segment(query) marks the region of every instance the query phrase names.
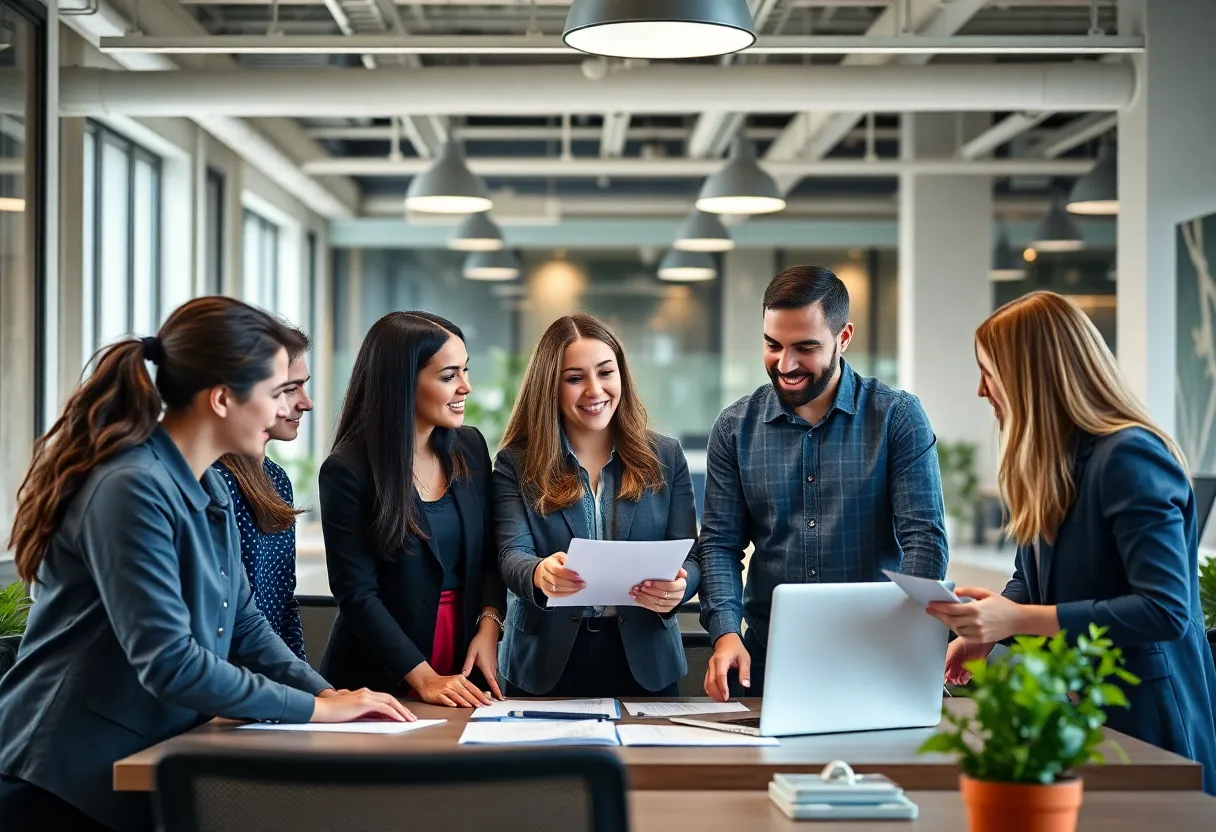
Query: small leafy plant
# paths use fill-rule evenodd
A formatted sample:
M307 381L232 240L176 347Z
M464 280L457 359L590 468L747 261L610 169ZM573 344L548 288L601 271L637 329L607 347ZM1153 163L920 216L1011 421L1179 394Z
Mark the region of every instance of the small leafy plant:
M24 583L17 581L0 590L0 638L24 635L31 602L26 593Z
M1104 761L1099 745L1105 740L1101 728L1106 720L1105 707L1129 707L1124 691L1110 680L1114 677L1130 685L1140 684L1138 678L1123 668L1123 653L1105 635L1106 629L1091 624L1088 637L1080 635L1075 646L1070 646L1063 631L1052 638L1019 636L1007 655L994 661L974 660L964 665L971 674L971 696L976 706L973 714L944 713L944 719L952 726L927 739L920 752L954 753L963 772L971 778L987 781L1049 785L1092 760Z
M1199 576L1201 606L1205 623L1205 628L1209 630L1216 628L1216 557L1212 557L1200 565Z
M974 512L978 485L975 458L977 446L973 443L965 442L948 442L938 441L937 448L941 473L944 505L947 515L962 523L969 522Z

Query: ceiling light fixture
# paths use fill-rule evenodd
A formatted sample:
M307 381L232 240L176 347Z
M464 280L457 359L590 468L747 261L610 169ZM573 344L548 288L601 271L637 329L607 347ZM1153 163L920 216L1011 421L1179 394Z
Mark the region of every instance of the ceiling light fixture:
M496 251L484 251L472 253L467 257L463 267L463 274L466 279L481 281L503 281L512 280L518 277L520 273L520 267L519 262L515 255L504 249Z
M606 57L652 59L679 59L717 56L732 53L752 46L756 40L752 18L746 0L573 0L562 36L566 45L582 52Z
M423 173L413 178L407 191L405 205L406 210L443 214L469 214L487 211L493 206L484 180L470 172L465 162L464 154L457 140L449 136L442 144L435 162Z
M705 181L696 204L697 209L716 214L755 215L780 211L786 207L786 202L772 177L758 166L752 143L743 136L738 136L733 144L729 162Z
M1118 191L1118 171L1116 145L1112 139L1107 138L1102 141L1094 167L1074 183L1067 205L1068 212L1083 215L1117 215L1119 210Z
M708 253L684 251L672 248L660 261L657 272L658 276L661 280L676 282L696 282L713 280L717 273L713 258Z
M12 197L0 197L0 212L25 212L26 202L24 198Z
M1085 244L1083 236L1078 225L1065 208L1063 196L1057 193L1053 198L1049 209L1036 228L1030 247L1040 252L1073 252L1083 249Z
M736 244L731 237L729 231L717 215L695 209L692 215L678 229L674 243L676 249L692 252L722 252L732 250Z
M457 227L454 236L448 240L447 247L452 250L470 252L498 251L506 246L501 229L485 212L467 215Z
M1023 257L1012 249L1004 226L1001 225L997 241L993 251L992 261L989 273L990 281L1015 281L1024 278L1026 274Z

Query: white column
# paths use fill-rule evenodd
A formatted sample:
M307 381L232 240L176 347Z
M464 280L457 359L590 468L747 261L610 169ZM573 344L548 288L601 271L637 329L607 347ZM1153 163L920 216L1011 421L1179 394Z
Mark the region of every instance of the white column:
M763 317L762 302L765 289L777 273L775 252L771 249L742 249L727 253L723 258L722 314L721 343L722 365L722 407L728 405L751 392L768 380L764 367L763 350Z
M899 385L919 397L940 441L966 441L978 444L977 461L981 483L995 482L995 432L989 407L975 395L978 379L973 346L974 330L992 310L992 292L988 277L992 244L992 183L988 177L905 174L900 177L899 210L900 230ZM951 157L958 146L987 127L979 114L903 114L901 130L901 152L906 159Z
M1216 212L1216 154L1212 147L1216 129L1216 54L1216 20L1210 0L1120 0L1120 34L1143 34L1147 39L1146 55L1138 57L1138 93L1131 107L1120 113L1118 127L1120 213L1118 219L1117 345L1119 363L1134 391L1143 399L1156 422L1168 432L1177 436L1176 350L1183 339L1177 331L1179 233L1178 223Z

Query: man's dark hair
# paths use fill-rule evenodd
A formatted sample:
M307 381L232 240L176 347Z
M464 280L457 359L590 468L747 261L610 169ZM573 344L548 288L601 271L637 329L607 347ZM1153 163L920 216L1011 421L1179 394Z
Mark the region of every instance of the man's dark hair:
M825 319L833 335L838 335L848 321L850 309L847 287L831 270L821 266L797 265L785 269L770 282L764 294L763 301L764 310L776 310L799 309L821 302Z

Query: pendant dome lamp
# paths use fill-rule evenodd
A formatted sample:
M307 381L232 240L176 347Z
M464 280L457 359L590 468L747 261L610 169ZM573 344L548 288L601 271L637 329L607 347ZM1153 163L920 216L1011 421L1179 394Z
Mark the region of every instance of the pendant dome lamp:
M1115 142L1110 137L1101 143L1095 165L1089 172L1075 181L1068 200L1067 210L1073 214L1110 216L1117 215L1119 210L1118 187L1117 155Z
M563 32L563 40L569 47L592 55L629 59L685 59L725 55L750 47L757 40L747 0L573 0Z
M470 252L497 251L505 247L505 243L501 229L489 216L488 212L481 212L467 215L459 224L453 237L448 240L447 247L452 250Z
M465 278L478 281L503 281L512 280L518 277L520 273L520 267L518 259L511 252L504 249L494 251L485 251L472 253L466 259L463 269L463 274Z
M457 140L450 134L444 141L434 162L426 171L411 180L405 199L405 210L441 214L466 214L483 212L492 208L492 201L484 181L468 169L462 148Z
M736 246L729 232L718 216L699 210L695 210L679 228L674 243L674 248L684 251L697 252L722 252L731 250Z
M752 143L745 137L741 135L735 139L729 159L723 167L706 179L696 203L696 209L716 214L751 215L770 213L784 210L786 202L772 177L759 166Z
M1024 278L1026 274L1025 261L1020 252L1015 252L1010 243L1005 227L1001 225L997 241L994 247L992 261L989 273L990 281L1015 281Z
M699 282L713 280L717 273L713 258L708 253L684 251L672 248L660 261L657 271L658 277L662 280L672 282Z
M1038 225L1029 246L1037 251L1053 253L1078 251L1084 248L1085 244L1083 236L1078 225L1066 209L1062 194L1057 193L1053 198L1050 208Z

